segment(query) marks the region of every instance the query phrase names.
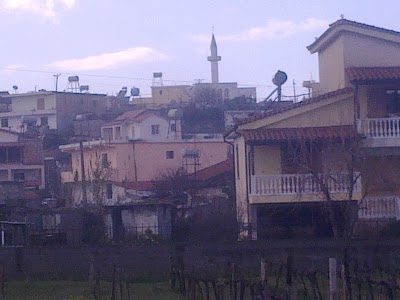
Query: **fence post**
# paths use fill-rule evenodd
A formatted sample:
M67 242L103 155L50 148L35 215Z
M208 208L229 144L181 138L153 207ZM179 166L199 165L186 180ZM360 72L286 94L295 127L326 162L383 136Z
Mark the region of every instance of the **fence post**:
M345 266L346 265L342 264L341 269L342 286L342 297L344 300L347 299L347 292L346 277Z
M260 271L260 277L262 284L265 284L266 282L266 261L263 257L261 260Z
M332 300L338 299L337 298L337 262L336 258L329 258L329 299Z

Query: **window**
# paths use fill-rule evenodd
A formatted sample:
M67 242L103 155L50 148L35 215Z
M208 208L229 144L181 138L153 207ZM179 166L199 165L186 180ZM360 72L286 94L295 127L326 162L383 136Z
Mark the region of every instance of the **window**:
M45 103L44 98L40 98L38 99L37 100L37 110L44 110L45 108Z
M103 168L108 168L109 166L108 157L107 153L103 153L101 156L101 164Z
M1 127L4 128L5 128L9 127L8 123L8 119L6 118L2 118L1 121Z
M171 124L170 127L171 132L176 132L176 124L174 123L175 124Z
M113 193L112 184L110 183L108 183L106 187L107 199L112 199L113 197Z
M151 134L154 135L159 135L160 127L160 125L151 125Z
M19 173L14 173L14 181L17 182L24 182L25 180L25 174L22 172L17 172Z
M48 124L48 117L41 117L41 124L40 122L41 126L47 126Z
M400 113L400 90L388 90L386 91L387 101L387 109L388 113L396 113L396 114Z
M9 147L11 148L7 148L7 162L10 163L18 163L22 162L22 153L21 148L17 147Z
M0 163L21 163L22 161L22 157L21 148L17 147L0 147Z
M116 140L120 140L121 138L121 127L119 126L117 127L115 127L115 138Z
M174 157L174 151L166 151L166 159L173 159Z

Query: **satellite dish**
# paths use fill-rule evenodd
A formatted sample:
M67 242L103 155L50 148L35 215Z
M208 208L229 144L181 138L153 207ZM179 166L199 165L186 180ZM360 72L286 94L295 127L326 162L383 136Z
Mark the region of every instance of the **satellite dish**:
M139 88L133 87L132 87L130 92L131 94L131 96L136 97L134 96L139 96L140 92Z
M287 74L285 72L278 70L276 74L274 76L272 80L273 84L277 86L280 86L284 84L287 80Z

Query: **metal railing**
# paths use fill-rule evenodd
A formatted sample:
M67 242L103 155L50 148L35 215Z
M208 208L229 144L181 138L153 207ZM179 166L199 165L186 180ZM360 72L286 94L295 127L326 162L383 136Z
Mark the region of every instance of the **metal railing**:
M353 173L352 179L349 174L295 174L269 175L256 175L252 176L251 181L252 184L251 195L288 195L311 194L317 194L323 192L324 187L326 187L330 193L346 193L351 191L356 192L361 192L361 181L360 172Z

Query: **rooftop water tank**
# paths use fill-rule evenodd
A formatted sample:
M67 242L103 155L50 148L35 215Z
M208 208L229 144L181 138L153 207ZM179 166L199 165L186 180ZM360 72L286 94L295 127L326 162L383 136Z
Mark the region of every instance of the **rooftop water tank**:
M178 109L170 109L168 112L168 117L169 119L178 120L182 118L183 117L183 113L182 110Z
M189 149L183 149L182 152L182 156L185 157L191 157L196 158L194 157L199 157L200 153L199 149L191 148L187 148Z

